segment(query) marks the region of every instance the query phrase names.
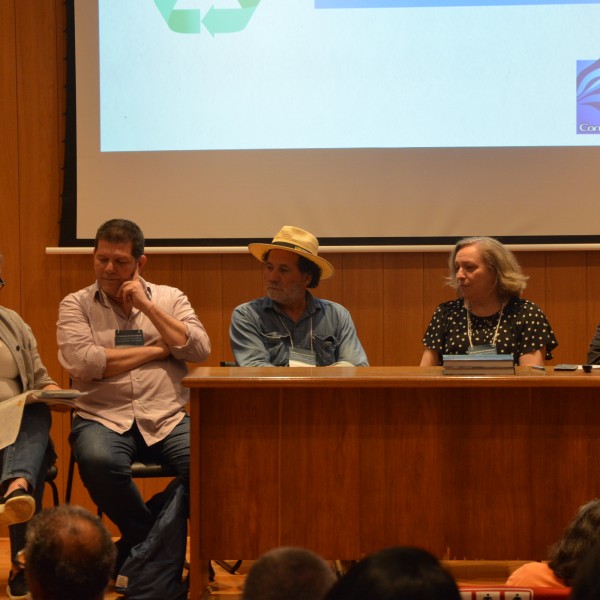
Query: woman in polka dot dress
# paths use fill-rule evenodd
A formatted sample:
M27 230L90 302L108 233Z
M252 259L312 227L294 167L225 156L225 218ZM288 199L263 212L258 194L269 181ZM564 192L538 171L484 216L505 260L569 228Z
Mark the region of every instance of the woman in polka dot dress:
M551 352L558 344L547 318L537 305L520 297L526 286L527 277L523 273L514 255L496 239L487 237L462 238L456 245L449 258L449 285L458 291L459 298L439 305L434 313L423 339L426 348L421 361L421 366L440 365L444 354L484 354L489 353L512 354L515 364L527 366L543 365L544 361L552 358Z

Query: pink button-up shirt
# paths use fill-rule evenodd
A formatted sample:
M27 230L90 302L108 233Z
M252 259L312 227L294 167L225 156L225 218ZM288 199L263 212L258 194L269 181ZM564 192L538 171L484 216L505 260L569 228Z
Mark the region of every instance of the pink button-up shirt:
M207 334L184 293L173 287L148 283L142 280L148 295L156 305L185 324L187 340L184 346L171 346L168 359L151 361L127 372L108 378L102 377L107 363L105 348L115 348L115 330L142 329L145 345L156 343L160 336L150 319L134 307L128 317L101 294L97 283L65 297L60 304L57 331L60 362L72 378L72 387L88 394L81 397L77 402L76 414L86 419L94 420L119 433L129 430L135 421L147 444L151 445L166 437L185 415L185 407L189 399L189 390L180 384L187 371L186 361L201 362L210 355L210 342Z

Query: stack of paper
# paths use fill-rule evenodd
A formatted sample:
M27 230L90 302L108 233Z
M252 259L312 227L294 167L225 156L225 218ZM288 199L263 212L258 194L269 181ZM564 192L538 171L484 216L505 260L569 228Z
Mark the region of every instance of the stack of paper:
M490 354L470 355L443 355L444 374L451 375L498 375L515 374L514 364L512 355Z

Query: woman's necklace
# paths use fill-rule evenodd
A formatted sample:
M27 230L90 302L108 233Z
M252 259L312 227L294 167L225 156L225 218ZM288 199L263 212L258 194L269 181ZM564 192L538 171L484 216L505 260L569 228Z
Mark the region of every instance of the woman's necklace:
M496 342L499 334L499 330L503 314L504 305L502 302L500 309L498 319L493 336L491 342L490 347L495 350L496 346ZM467 313L467 330L470 349L474 348L472 336L471 309L471 304L465 306Z

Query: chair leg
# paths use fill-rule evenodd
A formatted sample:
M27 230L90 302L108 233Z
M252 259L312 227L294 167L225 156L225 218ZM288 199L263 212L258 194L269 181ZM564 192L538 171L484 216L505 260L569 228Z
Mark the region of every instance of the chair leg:
M69 504L71 500L72 489L73 483L75 463L74 455L72 449L70 454L66 485L65 498L65 503Z
M238 560L232 565L222 560L214 560L217 564L227 572L230 574L235 574L235 573L240 566L242 562L242 560Z
M50 486L52 494L54 506L57 507L59 504L59 499L58 490L56 485L54 481L47 481L46 483Z

